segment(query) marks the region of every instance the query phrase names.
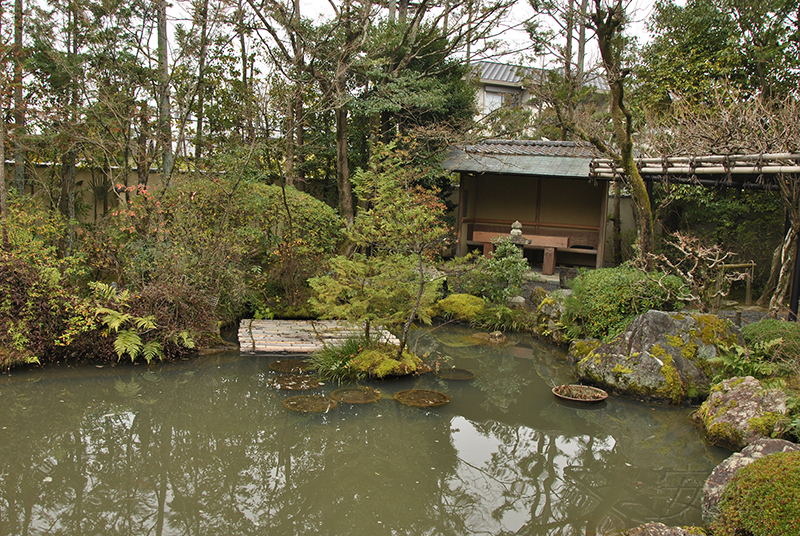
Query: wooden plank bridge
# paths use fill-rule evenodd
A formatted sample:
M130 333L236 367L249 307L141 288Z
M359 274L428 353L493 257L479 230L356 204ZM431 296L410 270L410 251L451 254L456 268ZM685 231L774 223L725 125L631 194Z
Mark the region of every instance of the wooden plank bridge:
M244 319L240 322L238 336L241 353L310 353L323 348L326 345L362 333L364 328L341 321L299 320L268 320ZM398 345L398 339L386 330L380 330L380 339Z

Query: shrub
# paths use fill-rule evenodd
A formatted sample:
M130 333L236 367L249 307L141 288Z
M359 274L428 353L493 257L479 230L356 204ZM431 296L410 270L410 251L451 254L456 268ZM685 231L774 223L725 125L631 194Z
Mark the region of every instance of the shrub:
M508 236L493 240L495 251L491 258L475 255L469 257L463 261L457 261L452 265L451 274L448 278L448 283L454 292L471 294L482 297L492 303L505 304L507 300L521 292L525 274L530 268L520 249L512 243Z
M99 340L98 323L95 319L94 303L79 296L57 268L31 264L12 254L0 254L0 348L4 349L0 358L0 369L27 363L41 363L74 356L90 350L99 358L110 354L108 345Z
M284 189L252 180L241 184L237 189L224 178L211 178L184 180L179 185L156 197L143 188L129 192L130 201L107 218L86 228L82 243L92 265L99 267L98 280L114 281L136 293L153 284L180 289L181 296L202 302L224 323L253 310L263 308L278 295L282 296L281 305L295 306L303 301L308 290L306 280L325 268L325 258L335 252L341 241L342 222L333 209L310 196L291 188Z
M765 361L784 365L793 375L800 375L800 324L776 319L764 319L758 322L742 327L742 333L749 348L755 348L759 346L769 347L757 354Z
M450 319L467 322L473 321L476 317L484 311L485 307L483 299L469 294L451 294L451 295L439 301L436 305L436 314L444 317Z
M800 452L778 453L763 457L740 469L729 482L721 500L719 517L712 527L715 536L794 536L800 533Z
M679 297L683 283L678 277L656 272L649 274L630 266L622 266L615 268L606 268L581 272L570 284L574 294L565 300L565 311L562 318L568 336L573 339L590 337L608 341L624 330L636 316L652 309L661 310L674 310L680 307Z

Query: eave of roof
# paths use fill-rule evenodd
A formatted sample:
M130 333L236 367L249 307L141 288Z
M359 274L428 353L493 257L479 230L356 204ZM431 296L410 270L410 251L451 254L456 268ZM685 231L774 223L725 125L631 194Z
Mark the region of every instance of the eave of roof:
M543 176L586 179L590 177L590 163L599 153L591 146L583 143L522 140L487 140L478 144L459 147L451 147L442 166L451 171L481 174L518 175L529 176Z

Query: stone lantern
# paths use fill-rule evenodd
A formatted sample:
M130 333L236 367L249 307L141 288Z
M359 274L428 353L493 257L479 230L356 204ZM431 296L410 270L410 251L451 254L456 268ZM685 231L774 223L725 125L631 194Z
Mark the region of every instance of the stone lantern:
M522 225L519 221L515 221L511 227L510 238L511 242L517 246L521 251L524 247L524 246L532 242L522 236Z

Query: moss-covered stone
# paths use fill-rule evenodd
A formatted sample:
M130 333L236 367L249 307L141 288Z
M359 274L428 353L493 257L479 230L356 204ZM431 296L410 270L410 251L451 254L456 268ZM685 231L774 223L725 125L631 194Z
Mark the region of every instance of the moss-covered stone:
M578 377L596 382L617 392L651 401L676 404L699 402L708 392L717 366L712 359L730 340L738 340L741 336L727 321L708 315L666 313L657 311L651 311L635 319L631 325L611 342L595 346L595 342L570 345L570 357L576 364Z
M356 371L365 373L370 376L379 378L413 374L423 362L419 357L408 351L404 351L400 359L397 359L397 346L386 344L379 344L364 350L350 361L350 366Z
M719 518L711 525L714 536L732 536L745 535L762 536L795 535L800 534L800 458L800 451L775 453L758 459L738 470L726 487L719 506Z
M452 294L437 303L435 309L436 315L444 317L466 322L470 322L485 310L485 304L482 298L467 294Z
M778 429L782 427L778 426L786 421L785 415L772 412L767 412L762 415L749 419L747 423L750 430L763 436L768 437L774 437L777 428Z
M596 339L584 339L582 340L577 340L572 342L569 349L569 353L574 359L581 360L588 357L591 357L593 351L603 343Z
M629 374L633 373L633 369L628 367L626 367L620 364L616 364L612 369L612 373L617 374Z
M711 394L696 413L695 418L704 426L708 440L737 450L761 438L779 437L785 432L786 418L786 394L779 390L764 390L759 381L751 377L727 379L711 389Z

